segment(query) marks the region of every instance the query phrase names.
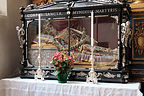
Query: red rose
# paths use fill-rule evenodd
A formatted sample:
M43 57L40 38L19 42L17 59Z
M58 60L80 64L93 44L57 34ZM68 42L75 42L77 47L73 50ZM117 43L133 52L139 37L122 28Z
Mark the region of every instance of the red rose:
M52 59L57 60L57 57L55 56L53 56Z
M62 56L60 56L59 55L58 60L61 60L62 58Z
M62 54L61 53L61 52L57 52L53 55L57 57Z

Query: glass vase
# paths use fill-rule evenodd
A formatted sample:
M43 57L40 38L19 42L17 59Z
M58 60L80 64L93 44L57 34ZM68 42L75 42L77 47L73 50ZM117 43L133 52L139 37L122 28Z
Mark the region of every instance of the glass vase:
M67 80L68 74L66 73L62 74L57 74L58 83L67 83Z

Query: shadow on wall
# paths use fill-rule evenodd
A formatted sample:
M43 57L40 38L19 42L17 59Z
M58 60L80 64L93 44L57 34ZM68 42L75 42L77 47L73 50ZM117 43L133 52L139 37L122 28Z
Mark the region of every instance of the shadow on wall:
M7 16L1 16L0 14L0 79L3 78L7 77L11 77L18 76L19 74L19 70L21 58L22 56L21 51L19 47L20 46L18 41L16 27L17 25L21 26L20 16L19 12L20 13L19 7L24 6L24 7L28 4L29 0L7 0Z
M144 82L141 82L141 90L140 90L143 94L144 96Z

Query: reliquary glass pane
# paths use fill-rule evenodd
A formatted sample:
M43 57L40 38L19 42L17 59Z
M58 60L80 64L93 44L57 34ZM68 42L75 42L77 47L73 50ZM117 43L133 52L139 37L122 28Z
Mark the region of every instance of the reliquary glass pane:
M113 67L116 66L118 59L118 26L117 21L115 18L109 17L95 17L94 20L94 48L95 46L94 54L95 62L94 67L100 69L108 69ZM52 20L42 20L41 29L41 62L42 66L47 67L53 67L50 63L51 59L55 52L61 51L65 54L69 53L68 52L68 37L69 39L68 33L69 35L68 28L68 20L66 19L54 19ZM71 49L70 53L74 60L75 58L75 63L74 68L90 68L91 66L90 62L91 48L91 20L88 16L87 18L74 18L70 20L70 49ZM28 58L31 65L37 66L38 64L38 58L37 60L38 54L38 21L34 21L29 24L28 33L28 43L29 41L28 48Z

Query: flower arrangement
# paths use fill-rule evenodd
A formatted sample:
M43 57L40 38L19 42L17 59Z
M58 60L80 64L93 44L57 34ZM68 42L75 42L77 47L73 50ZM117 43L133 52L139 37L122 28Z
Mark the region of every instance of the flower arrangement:
M55 67L56 71L55 70L55 75L62 74L66 74L64 73L68 74L71 70L71 69L74 64L75 59L74 61L70 56L67 56L63 54L60 52L56 52L52 58L51 65L52 63Z

